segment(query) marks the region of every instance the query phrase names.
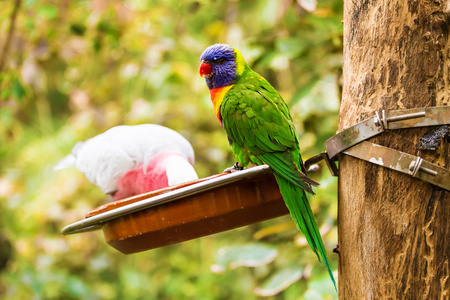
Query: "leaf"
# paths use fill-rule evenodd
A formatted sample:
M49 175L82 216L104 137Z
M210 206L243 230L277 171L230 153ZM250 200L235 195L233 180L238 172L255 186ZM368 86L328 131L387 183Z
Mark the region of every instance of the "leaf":
M256 267L268 264L274 260L278 254L278 252L274 247L258 243L253 243L245 245L239 245L229 246L223 247L218 250L218 255L216 260L216 264L211 266L211 271L215 273L221 273L225 271L227 267L234 269L240 266L252 267Z
M56 18L58 15L58 8L52 5L42 5L44 6L40 6L37 10L38 11L38 15L46 19L50 20Z
M320 79L319 77L313 77L309 82L297 90L296 94L293 97L290 101L289 104L291 106L295 105L299 101L310 93Z
M294 224L291 219L289 222L285 222L270 226L266 227L264 227L256 232L254 233L253 238L256 240L260 240L268 236L281 233L282 232L290 230L295 229L295 224Z
M280 53L289 58L294 58L298 56L303 52L311 47L311 46L308 42L303 39L299 39L298 37L287 37L285 38L281 38L276 41L276 48Z
M334 287L328 276L324 274L324 276L317 276L313 274L308 281L308 289L305 293L305 298L313 300L328 299L338 299L338 295L334 288ZM335 273L336 279L338 279Z
M18 79L14 79L12 83L11 89L12 91L12 96L19 101L22 100L25 95L25 90L22 85Z
M298 91L289 104L294 107L294 104L301 106L300 114L304 117L318 112L333 111L333 112L338 111L340 102L338 96L338 89L336 76L332 74L327 74L318 80L315 79L302 89Z
M266 297L275 295L283 291L293 283L299 280L302 276L303 272L303 267L293 266L291 267L287 267L277 271L267 282L260 287L257 287L254 289L254 293L260 296Z
M90 293L88 285L79 278L75 277L70 277L65 286L67 293L75 298L84 298L89 297Z

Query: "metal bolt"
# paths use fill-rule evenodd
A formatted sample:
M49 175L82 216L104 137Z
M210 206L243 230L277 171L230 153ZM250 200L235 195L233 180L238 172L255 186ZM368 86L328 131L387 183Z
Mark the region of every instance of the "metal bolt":
M409 166L409 170L411 175L415 178L417 174L419 170L420 171L427 174L432 176L436 176L438 173L439 172L429 169L430 168L421 167L423 160L422 158L418 157L417 161L412 161Z
M408 114L389 117L386 117L386 111L382 109L382 117L380 118L378 111L375 112L376 116L375 117L374 122L376 126L380 126L384 129L387 129L388 125L388 123L392 122L396 122L398 121L412 119L416 118L425 117L425 112L420 112Z
M413 113L404 115L394 116L387 118L387 121L390 122L394 122L402 120L418 118L423 117L425 117L426 113L424 112L416 112L418 113Z

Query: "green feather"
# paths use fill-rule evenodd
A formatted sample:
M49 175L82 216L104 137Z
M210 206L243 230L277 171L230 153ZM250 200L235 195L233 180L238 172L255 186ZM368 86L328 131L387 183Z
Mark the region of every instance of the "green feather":
M310 179L298 169L293 160L290 152L286 151L287 152L280 152L268 153L260 156L263 162L267 164L271 167L273 171L282 176L286 180L297 186L302 189L312 194L314 194L311 188L310 184L315 182Z
M277 182L286 205L290 212L292 218L295 222L298 228L305 236L308 243L320 261L321 257L327 269L330 277L336 289L336 283L333 275L331 271L325 248L316 222L310 207L306 194L302 189L288 181L282 176L274 173Z
M296 131L287 105L278 93L264 78L252 71L244 61L239 52L237 52L237 80L231 89L225 94L220 109L223 125L231 142L232 149L237 159L244 168L251 162L257 164L268 164L272 169L284 200L297 227L305 236L311 248L320 260L324 262L333 283L336 289L335 279L332 274L324 245L308 201L305 191L314 194L310 185L319 185L305 175Z

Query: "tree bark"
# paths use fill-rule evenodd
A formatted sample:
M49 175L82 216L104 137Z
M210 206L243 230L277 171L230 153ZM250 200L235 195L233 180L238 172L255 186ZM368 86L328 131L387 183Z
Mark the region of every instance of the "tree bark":
M450 251L450 192L404 174L344 155L340 155L339 199L338 212L339 256L339 299L450 299L449 261ZM450 9L448 1L362 0L364 1L344 1L344 59L343 70L344 82L339 131L373 115L377 109L401 109L448 105L450 96ZM421 157L446 168L450 168L450 154L448 141L443 141L437 151L420 151L416 147L419 138L430 129L420 128L385 132L369 141Z

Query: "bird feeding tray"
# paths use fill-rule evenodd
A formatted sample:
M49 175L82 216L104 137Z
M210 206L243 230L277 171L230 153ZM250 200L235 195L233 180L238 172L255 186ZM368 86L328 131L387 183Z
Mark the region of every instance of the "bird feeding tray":
M268 165L262 165L231 173L223 173L112 202L97 208L87 214L85 219L69 225L62 229L62 233L66 235L94 230L102 228L107 243L124 254L130 254L177 243L239 227L281 216L289 213L285 205L274 177Z

